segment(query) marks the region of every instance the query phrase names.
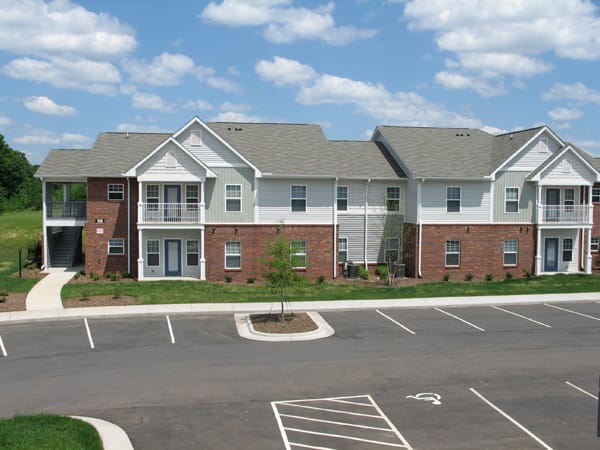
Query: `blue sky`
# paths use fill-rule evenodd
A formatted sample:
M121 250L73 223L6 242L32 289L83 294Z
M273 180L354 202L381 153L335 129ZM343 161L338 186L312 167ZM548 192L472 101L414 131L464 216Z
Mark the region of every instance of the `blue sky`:
M474 127L497 133L547 124L562 138L600 156L600 10L598 1L572 0L346 0L342 1L244 0L192 1L92 0L0 0L0 132L12 147L25 152L33 163L40 163L50 148L90 148L100 131L175 131L195 115L204 120L318 123L330 139L367 139L378 124Z

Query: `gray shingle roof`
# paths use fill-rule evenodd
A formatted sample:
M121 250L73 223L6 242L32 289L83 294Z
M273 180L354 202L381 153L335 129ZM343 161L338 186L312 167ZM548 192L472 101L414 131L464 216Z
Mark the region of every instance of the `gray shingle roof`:
M377 129L415 177L462 178L477 178L488 176L538 132L543 127L495 136L478 129L458 128L431 128L392 126L381 126Z
M71 149L53 149L48 154L42 163L38 168L35 174L36 177L46 177L50 176L57 177L65 177L76 176L82 173L86 168L87 162L91 153L91 150Z

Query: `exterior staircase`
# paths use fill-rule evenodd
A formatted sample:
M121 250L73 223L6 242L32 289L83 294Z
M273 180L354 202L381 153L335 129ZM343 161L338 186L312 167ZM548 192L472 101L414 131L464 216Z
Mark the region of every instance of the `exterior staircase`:
M48 261L50 267L70 267L76 262L75 260L80 240L82 229L81 227L64 227L60 228L53 228L52 232L52 236L50 240L50 248Z

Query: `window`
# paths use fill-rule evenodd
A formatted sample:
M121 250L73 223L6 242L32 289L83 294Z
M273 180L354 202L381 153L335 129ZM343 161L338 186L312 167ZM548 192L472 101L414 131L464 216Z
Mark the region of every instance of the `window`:
M108 200L123 200L124 198L124 185L122 184L108 184Z
M600 188L592 188L592 202L595 203L600 203Z
M172 152L167 152L166 155L166 167L169 168L176 168L177 164L177 161L175 157Z
M196 211L198 208L198 197L199 189L198 185L186 185L186 211Z
M386 187L386 207L387 211L400 211L400 187Z
M300 185L291 185L291 210L294 212L302 212L306 211L306 206L307 190L306 186Z
M572 188L568 188L564 190L564 198L565 212L573 212L574 208L575 198L575 190Z
M108 254L111 255L123 255L124 253L124 239L117 238L115 239L109 239L108 242Z
M291 252L292 264L293 268L298 269L302 269L306 268L306 241L292 241L290 244L291 248Z
M346 211L348 206L348 187L346 186L338 186L337 189L337 210L340 211Z
M560 168L562 173L571 173L572 171L572 165L570 161L571 160L566 159L561 163L561 167Z
M447 187L447 200L446 198L447 206L447 212L460 212L461 192L461 187Z
M241 242L237 241L227 241L225 244L225 269L241 269Z
M202 146L202 134L201 130L195 130L191 132L190 139L190 145L193 147Z
M519 187L505 187L505 213L514 213L518 212L518 207Z
M399 246L400 242L398 237L391 238L385 238L385 262L399 262Z
M160 265L160 240L146 240L146 252L147 266L151 267L155 267Z
M445 263L446 266L460 266L460 240L450 240L446 241Z
M186 262L187 266L198 266L199 260L199 240L186 240Z
M146 185L146 195L147 211L158 211L159 195L159 185Z
M600 249L600 237L592 237L591 240L591 251L594 252L598 252Z
M542 138L538 141L537 148L539 153L547 153L549 149L548 146L548 139L544 138Z
M344 263L342 262L347 262L348 258L348 239L346 238L339 238L338 243L338 261Z
M562 242L563 246L562 253L562 258L563 262L571 262L572 260L573 244L573 239L571 238L563 238Z
M225 210L228 212L241 212L241 191L242 187L238 184L229 184L225 186Z
M506 266L512 266L517 265L518 245L518 240L505 240L504 243L503 264Z

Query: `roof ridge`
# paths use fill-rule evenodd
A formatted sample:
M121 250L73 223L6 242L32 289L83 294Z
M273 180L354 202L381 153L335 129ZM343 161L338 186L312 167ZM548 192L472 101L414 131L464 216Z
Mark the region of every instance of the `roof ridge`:
M510 132L503 133L496 135L492 135L495 137L505 136L508 135L512 134L525 132L529 131L543 129L541 128L548 127L545 125L541 125L541 126L526 128L527 129L508 131Z
M304 126L315 126L322 127L318 124L310 123L300 123L278 122L246 122L224 121L211 121L207 124L226 124L249 125L290 125L297 126L295 125Z

